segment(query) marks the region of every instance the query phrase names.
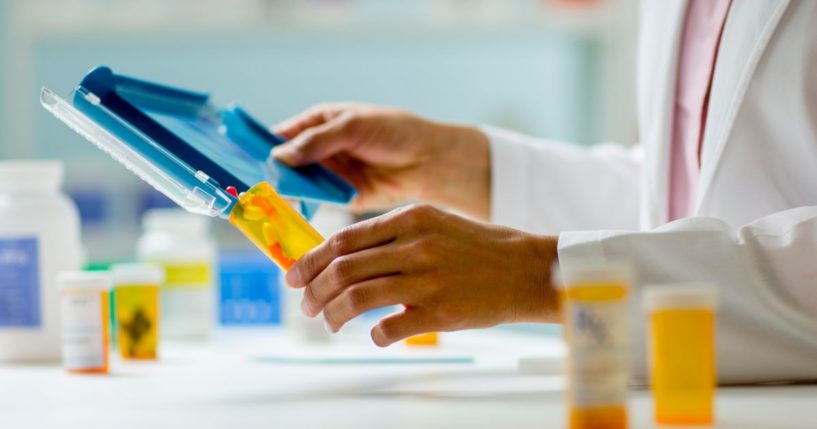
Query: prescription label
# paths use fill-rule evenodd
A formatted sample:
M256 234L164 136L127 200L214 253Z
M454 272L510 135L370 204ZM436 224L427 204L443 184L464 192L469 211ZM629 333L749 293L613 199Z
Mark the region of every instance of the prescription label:
M107 293L64 293L61 298L63 349L62 348L64 366L70 370L79 370L93 368L100 368L104 366L105 351L104 325L107 321L103 313L104 306L108 304L102 300L107 297Z
M176 264L164 264L165 276L164 288L170 289L179 288L209 288L212 280L212 273L211 266L206 263L178 263Z
M38 248L38 240L32 236L23 238L7 239L0 238L0 328L11 327L39 327L41 323Z
M159 323L159 287L155 285L117 285L115 291L115 311L117 322L117 338L121 356L127 359L155 359L157 354Z
M626 288L622 288L616 291L613 286L605 286L600 290L587 289L580 293L568 294L565 331L569 345L570 357L568 368L568 375L571 381L569 395L573 407L594 407L624 404L626 400L628 382L629 354L629 345L628 306Z

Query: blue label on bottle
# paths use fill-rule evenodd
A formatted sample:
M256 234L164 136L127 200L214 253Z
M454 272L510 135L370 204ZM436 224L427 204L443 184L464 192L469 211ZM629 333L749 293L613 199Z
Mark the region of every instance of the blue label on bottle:
M21 238L19 239L0 239L0 328L7 327L37 327L41 324L40 307L40 298L38 266L38 243L36 238Z

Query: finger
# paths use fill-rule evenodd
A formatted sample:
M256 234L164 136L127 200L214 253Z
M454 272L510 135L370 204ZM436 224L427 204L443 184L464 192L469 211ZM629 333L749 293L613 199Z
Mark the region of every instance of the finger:
M306 287L302 304L302 309L306 315L313 317L322 311L325 306L348 287L366 280L399 273L406 259L406 252L393 245L387 245L368 249L346 255L340 256L331 261L324 270L317 275Z
M355 188L360 193L363 189L368 187L364 170L366 166L363 162L343 152L341 152L322 161L323 166L329 169L339 176Z
M372 279L356 284L344 290L323 309L324 318L329 328L333 333L338 331L349 321L367 311L387 306L400 304L410 299L411 289L406 283L406 277L397 275Z
M291 166L300 166L320 162L346 149L351 142L345 122L339 119L335 119L304 131L289 141L273 148L272 153L273 157Z
M288 140L293 138L307 129L317 126L330 120L338 115L341 110L341 106L333 104L324 104L312 107L280 123L270 127L270 131Z
M323 161L324 165L355 188L356 194L347 207L353 213L358 214L377 207L375 197L378 193L376 186L366 172L366 166L363 162L344 153L340 153Z
M385 347L406 338L423 333L436 331L434 324L434 320L429 313L416 309L407 309L405 311L391 315L381 320L371 331L371 337L375 344L381 347Z
M394 219L394 214L391 213L357 223L343 229L300 258L290 269L286 275L286 280L289 285L295 287L302 287L308 284L330 264L336 258L393 241L400 229Z

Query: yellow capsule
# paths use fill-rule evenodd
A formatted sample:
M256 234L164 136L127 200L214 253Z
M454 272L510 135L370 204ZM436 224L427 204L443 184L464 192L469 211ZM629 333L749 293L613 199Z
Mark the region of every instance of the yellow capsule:
M242 215L243 218L249 221L258 221L264 217L264 213L262 209L257 206L247 204L244 208Z
M268 222L264 222L262 226L262 234L266 244L273 244L279 242L279 236L276 231L273 225Z

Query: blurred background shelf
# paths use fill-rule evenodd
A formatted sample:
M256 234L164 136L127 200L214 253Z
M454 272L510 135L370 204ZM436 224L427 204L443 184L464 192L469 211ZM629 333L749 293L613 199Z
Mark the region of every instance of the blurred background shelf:
M193 0L159 1L153 0L100 2L96 0L41 0L27 3L21 7L22 16L30 22L33 33L43 36L93 36L105 31L115 31L115 37L163 37L171 35L184 37L216 33L230 34L248 32L252 34L309 33L335 32L370 35L376 32L419 35L430 31L440 34L455 34L463 31L500 32L513 31L556 31L577 36L604 37L621 18L622 9L607 1L554 2L527 0L494 1L490 0L441 1L437 0L413 1L313 1L217 0L201 1Z
M399 106L437 120L501 126L541 137L586 144L613 140L627 143L635 141L634 67L636 0L51 0L0 0L0 158L55 158L64 160L67 168L66 189L79 205L83 220L83 237L91 262L132 258L142 213L148 208L167 206L169 202L53 118L38 105L38 91L43 84L64 95L94 66L104 63L119 72L195 90L211 91L218 102L237 102L270 125L319 102L351 100ZM247 242L224 222L214 222L214 231L222 250L252 251Z

